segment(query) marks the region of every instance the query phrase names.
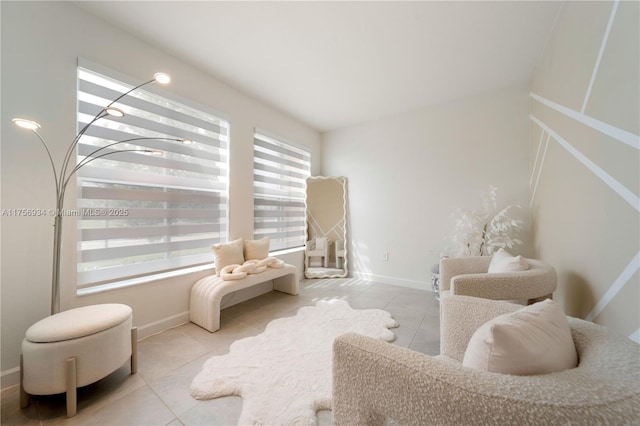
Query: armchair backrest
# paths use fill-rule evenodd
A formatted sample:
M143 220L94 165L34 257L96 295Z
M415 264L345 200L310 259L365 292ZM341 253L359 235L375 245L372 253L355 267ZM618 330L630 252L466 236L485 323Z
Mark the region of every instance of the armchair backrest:
M444 258L440 260L440 290L445 291L450 290L451 280L455 276L469 274L487 273L491 260L491 256L474 256L470 257Z
M313 237L312 239L306 242L306 245L307 249L312 250L324 250L328 248L328 238L326 237Z
M487 273L491 260L491 256L478 256L474 257L446 258L441 260L440 267L440 292L451 291L451 294L479 297L501 300L512 300L516 299L525 300L540 298L552 294L557 285L557 278L555 270L551 265L536 259L526 259L530 268L524 271L499 273Z

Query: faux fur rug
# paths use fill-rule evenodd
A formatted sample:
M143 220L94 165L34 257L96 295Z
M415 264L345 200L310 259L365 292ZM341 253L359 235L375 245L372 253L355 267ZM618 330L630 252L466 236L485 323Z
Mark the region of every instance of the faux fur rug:
M354 332L391 342L395 336L388 328L399 326L387 311L374 309L355 310L344 300L318 301L315 306L301 307L295 316L277 319L269 323L262 334L233 342L227 355L211 357L204 365L202 370L194 379L191 385L191 396L202 400L238 394L243 399L239 425L317 425L316 410L331 409L332 373L332 345L335 337L348 332Z

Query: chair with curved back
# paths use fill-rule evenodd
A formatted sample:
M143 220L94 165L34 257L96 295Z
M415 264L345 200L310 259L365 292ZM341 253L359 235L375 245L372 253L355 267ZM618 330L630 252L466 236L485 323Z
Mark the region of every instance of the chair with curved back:
M534 259L525 259L529 269L513 272L501 272L489 273L488 270L492 260L492 256L476 256L474 257L442 258L440 262L440 294L442 298L452 295L463 295L498 300L507 300L522 304L530 303L550 297L557 285L557 278L555 269L550 265L542 261Z
M327 237L315 237L306 242L305 249L305 257L306 267L309 268L311 261L311 257L320 257L322 260L322 265L326 268L328 267L329 255L329 242Z

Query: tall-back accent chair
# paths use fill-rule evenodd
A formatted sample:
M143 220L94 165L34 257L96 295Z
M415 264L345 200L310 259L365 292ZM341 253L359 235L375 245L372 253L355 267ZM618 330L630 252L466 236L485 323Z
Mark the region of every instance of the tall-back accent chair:
M329 242L327 237L315 237L306 242L305 250L305 254L306 268L310 267L311 257L320 257L323 265L326 269L328 267L329 253Z

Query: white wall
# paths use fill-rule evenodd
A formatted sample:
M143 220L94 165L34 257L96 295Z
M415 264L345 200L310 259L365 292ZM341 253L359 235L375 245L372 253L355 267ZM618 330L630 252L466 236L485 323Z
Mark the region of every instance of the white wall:
M531 144L532 174L535 178L531 190L534 248L537 255L554 265L558 273L558 288L554 296L569 315L587 319L606 326L611 330L640 342L640 214L640 2L568 2L564 4L531 88Z
M500 204L519 204L526 208L521 212L527 223L528 161L527 87L519 86L480 95L329 133L323 135L323 174L347 176L349 192L350 268L352 273L385 282L430 289L430 267L437 262L452 224L450 215L457 208L477 208L480 202L479 194L491 185L499 187L498 200ZM528 246L521 246L516 252L527 254ZM383 261L383 252L389 252L389 261Z
M14 117L32 118L43 125L41 133L49 143L55 160L59 164L66 148L75 135L76 81L76 60L81 57L144 81L161 69L173 76L168 91L224 113L231 120L230 153L230 238L251 238L253 233L252 149L254 126L308 147L312 155L312 174L320 174L320 137L317 132L282 113L247 96L183 62L88 15L68 2L12 2L2 1L1 5L2 33L2 110L1 137L2 209L33 208L50 208L55 206L53 180L46 155L34 135L15 128L10 121ZM52 247L52 218L7 217L2 216L1 253L2 342L1 365L4 387L16 377L21 342L25 331L30 325L49 314ZM63 240L62 309L102 302L126 303L134 308L134 323L140 327L142 336L184 321L187 317L189 290L193 282L204 272L80 298L75 295L75 225L71 219L65 221ZM284 257L286 261L302 266L302 255L298 253ZM73 190L64 207L74 208Z

